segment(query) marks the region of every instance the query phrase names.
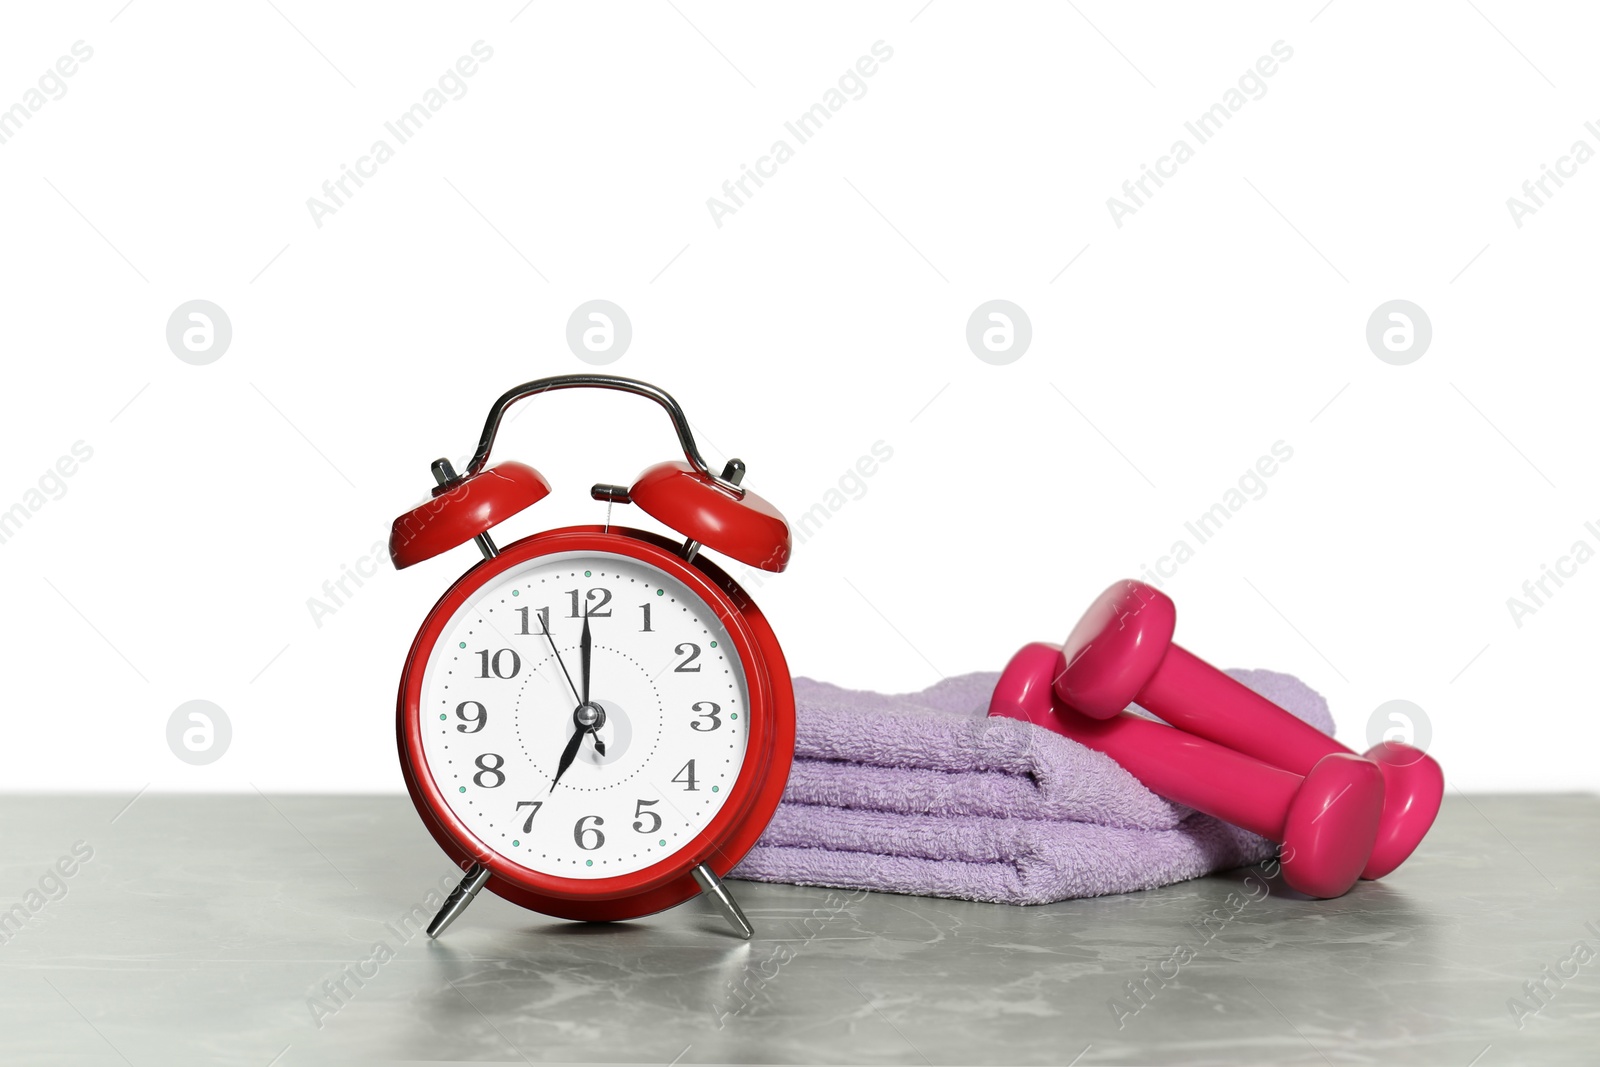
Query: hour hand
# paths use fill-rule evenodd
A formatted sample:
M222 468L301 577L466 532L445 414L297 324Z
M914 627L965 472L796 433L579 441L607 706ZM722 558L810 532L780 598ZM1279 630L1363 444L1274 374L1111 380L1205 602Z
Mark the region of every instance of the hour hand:
M579 727L569 740L563 751L558 764L557 772L551 783L551 791L558 784L560 779L573 762L584 737L590 730L586 727Z

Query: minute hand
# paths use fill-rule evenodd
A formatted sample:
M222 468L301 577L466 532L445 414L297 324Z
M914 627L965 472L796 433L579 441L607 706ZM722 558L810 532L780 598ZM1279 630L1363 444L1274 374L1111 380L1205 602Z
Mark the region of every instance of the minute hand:
M587 613L584 617L580 641L580 666L581 686L580 703L587 705L590 701L590 690L592 647L589 619Z
M580 641L581 704L590 704L592 647L589 619L585 613ZM605 745L595 728L591 728L589 732L593 735L595 750L600 756L604 756L606 752Z

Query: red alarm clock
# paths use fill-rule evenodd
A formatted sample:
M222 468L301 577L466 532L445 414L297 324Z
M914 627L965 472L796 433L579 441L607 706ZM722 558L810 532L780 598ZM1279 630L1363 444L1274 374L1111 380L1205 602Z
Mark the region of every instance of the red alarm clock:
M792 684L781 648L756 604L702 549L769 571L784 570L792 547L788 523L773 506L741 485L745 467L736 459L715 475L701 457L682 409L667 392L641 381L603 375L567 375L521 384L495 401L467 471L458 475L446 459L435 460L433 498L394 520L388 548L400 570L472 540L485 557L457 580L427 615L407 657L399 693L397 727L401 768L415 806L437 843L467 874L428 928L437 937L482 888L537 912L575 920L621 920L655 913L704 892L746 939L753 930L720 880L752 847L776 810L792 762L795 726ZM534 468L511 460L487 465L496 433L508 407L537 393L579 387L619 390L653 399L670 415L686 460L651 465L630 487L597 483L590 495L608 503L607 523L549 530L497 548L489 529L547 496L551 486ZM632 503L687 539L681 542L608 522L611 503Z

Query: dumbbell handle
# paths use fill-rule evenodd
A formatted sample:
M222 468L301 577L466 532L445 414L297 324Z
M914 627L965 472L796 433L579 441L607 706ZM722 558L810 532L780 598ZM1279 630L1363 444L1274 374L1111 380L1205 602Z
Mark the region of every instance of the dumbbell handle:
M1323 757L1334 752L1350 753L1350 749L1174 643L1169 646L1159 668L1136 697L1137 703L1171 725L1230 749L1303 776Z
M1289 808L1303 781L1303 776L1267 764L1207 740L1126 712L1100 721L1061 708L1047 726L1079 743L1107 754L1153 792L1281 843Z

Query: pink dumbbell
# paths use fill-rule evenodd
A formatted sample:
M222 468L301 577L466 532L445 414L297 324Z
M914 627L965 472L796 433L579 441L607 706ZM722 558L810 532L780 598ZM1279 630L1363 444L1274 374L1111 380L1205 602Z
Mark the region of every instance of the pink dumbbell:
M1054 690L1065 704L1096 720L1116 716L1130 703L1136 703L1177 728L1296 774L1306 775L1329 754L1353 754L1344 746L1172 642L1176 608L1169 597L1145 583L1125 579L1106 590L1088 609L1063 646L1064 666L1054 681ZM1382 742L1364 754L1383 774L1386 798L1377 840L1362 877L1379 879L1399 866L1418 846L1437 814L1445 785L1439 764L1417 748L1395 742Z
M1122 711L1106 719L1089 718L1064 705L1050 685L1066 665L1059 647L1035 642L1018 651L1007 666L991 698L989 715L1022 719L1050 729L1107 754L1156 793L1283 844L1280 865L1287 884L1310 896L1328 898L1345 894L1358 879L1377 837L1384 801L1384 778L1375 764L1349 753L1326 754L1302 777L1180 730Z

